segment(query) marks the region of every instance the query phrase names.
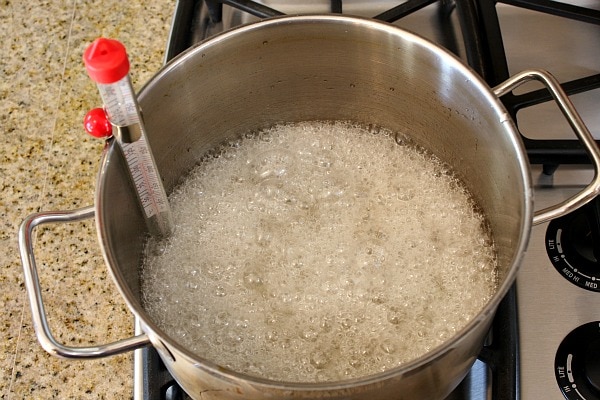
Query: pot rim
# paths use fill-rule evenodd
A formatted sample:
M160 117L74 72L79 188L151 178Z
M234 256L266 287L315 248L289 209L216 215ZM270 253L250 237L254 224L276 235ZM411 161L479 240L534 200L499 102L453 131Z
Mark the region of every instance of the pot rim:
M170 337L155 324L126 286L122 278L114 273L117 261L107 249L108 238L106 230L102 222L102 173L108 166L108 156L116 146L114 142L109 146L102 160L96 193L96 224L103 255L119 291L130 309L141 322L152 343L160 352L164 353L164 344L182 354L198 368L222 379L236 381L246 381L256 386L271 389L302 391L337 391L372 385L391 378L410 375L417 372L442 355L458 347L466 333L473 330L476 326L490 321L499 304L513 284L529 240L533 217L533 193L529 165L524 148L515 125L502 104L487 84L472 70L453 54L422 37L391 24L366 18L344 15L316 14L296 16L278 16L236 27L216 35L193 46L174 58L145 83L138 95L141 99L154 82L177 68L180 63L209 47L234 38L245 33L270 27L309 23L362 25L366 29L373 29L392 35L399 35L435 54L473 83L483 96L488 106L492 107L510 139L521 171L524 185L524 203L520 234L515 255L502 282L493 296L480 312L452 337L420 357L385 371L366 376L344 380L318 383L278 381L245 374L224 368L209 360L199 357Z

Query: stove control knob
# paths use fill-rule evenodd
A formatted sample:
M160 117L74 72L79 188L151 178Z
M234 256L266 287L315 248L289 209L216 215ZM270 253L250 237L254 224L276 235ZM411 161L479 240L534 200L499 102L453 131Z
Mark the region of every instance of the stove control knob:
M586 347L584 361L584 369L589 383L593 389L600 393L600 337L594 340Z
M560 274L575 285L591 291L600 292L600 199L596 198L588 204L569 214L551 221L548 226L546 233L546 250L551 262Z
M560 345L555 358L555 375L560 389L567 400L600 400L600 321L588 323L577 328L567 335Z

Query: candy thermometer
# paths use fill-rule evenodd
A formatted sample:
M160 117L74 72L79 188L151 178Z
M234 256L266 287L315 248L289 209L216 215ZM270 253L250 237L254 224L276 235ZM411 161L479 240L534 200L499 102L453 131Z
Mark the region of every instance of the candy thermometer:
M95 136L109 136L114 132L125 158L142 209L151 235L168 236L172 232L173 224L167 197L158 172L155 161L148 142L136 97L131 82L129 72L130 67L125 47L118 41L99 37L86 50L83 57L88 74L97 84L105 109L96 109L88 113L84 124L89 133ZM111 125L101 123L106 116Z

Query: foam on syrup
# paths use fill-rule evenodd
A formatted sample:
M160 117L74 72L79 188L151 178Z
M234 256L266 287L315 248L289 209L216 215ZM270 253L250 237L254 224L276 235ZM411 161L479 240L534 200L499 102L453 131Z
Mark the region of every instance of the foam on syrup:
M395 141L392 133L343 123L308 122L279 126L224 146L208 156L169 197L176 226L175 235L161 242L150 240L142 273L142 290L145 309L165 332L199 356L239 372L280 381L311 382L343 380L387 370L425 354L454 335L485 306L498 287L494 246L484 220L465 188L442 163L434 157L401 141Z

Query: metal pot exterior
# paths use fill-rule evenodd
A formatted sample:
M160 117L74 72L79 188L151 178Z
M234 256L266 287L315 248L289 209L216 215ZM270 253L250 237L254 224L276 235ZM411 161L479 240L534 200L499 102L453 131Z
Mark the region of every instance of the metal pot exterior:
M245 377L236 376L213 366L207 367L196 359L172 347L167 351L160 337L151 338L152 343L159 343L157 349L170 372L178 381L183 388L192 398L205 400L313 399L408 400L422 399L441 400L446 398L450 393L465 377L480 352L492 321L492 317L477 325L458 342L446 347L431 360L412 367L390 372L384 375L361 380L351 380L332 385L275 384Z
M190 353L161 331L144 311L140 301L139 271L146 231L120 151L114 143L107 146L97 186L96 221L104 255L119 289L131 309L142 321L143 328L178 382L193 398L244 399L272 398L443 399L465 376L480 350L498 304L515 279L518 265L527 243L532 217L532 191L525 154L513 123L492 91L457 59L443 50L416 36L392 26L370 20L330 15L275 18L226 32L187 51L165 67L142 90L139 97L150 144L168 193L207 151L226 140L279 123L312 120L348 120L401 132L449 164L468 186L488 218L498 250L500 283L498 292L482 312L454 338L421 358L393 370L366 378L329 384L288 384L271 382L241 375L223 369Z

